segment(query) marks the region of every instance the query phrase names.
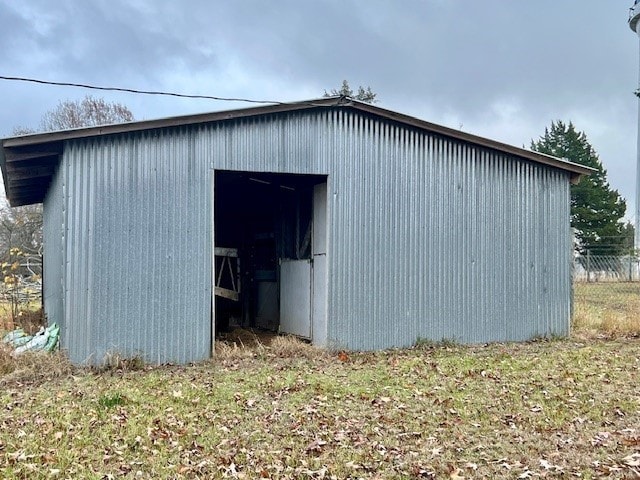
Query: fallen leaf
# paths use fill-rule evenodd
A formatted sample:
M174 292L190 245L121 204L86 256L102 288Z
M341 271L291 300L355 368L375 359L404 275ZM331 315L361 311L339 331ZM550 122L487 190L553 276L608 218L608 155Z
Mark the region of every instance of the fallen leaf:
M545 459L541 459L540 462L540 466L546 470L557 472L562 472L563 468L557 465L555 465L549 462Z
M322 446L326 445L326 442L320 439L315 439L313 442L309 443L305 449L308 452L313 451L317 452L321 451Z
M634 467L636 466L640 466L640 453L635 453L630 455L623 458L622 461L625 465Z
M631 437L623 437L621 441L622 444L626 446L640 446L640 436L633 436Z
M598 432L591 440L591 444L594 446L603 446L607 444L611 435L610 432Z
M460 475L463 471L459 468L450 466L449 471L449 478L453 480L464 480L465 477Z

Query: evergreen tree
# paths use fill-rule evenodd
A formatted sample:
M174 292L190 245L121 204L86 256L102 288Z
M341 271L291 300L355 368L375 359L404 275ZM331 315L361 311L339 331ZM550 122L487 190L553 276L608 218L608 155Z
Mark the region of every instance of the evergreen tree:
M358 87L358 91L354 92L349 85L348 80L344 80L340 89L333 89L328 93L325 89L324 95L325 97L332 96L342 96L347 97L363 102L372 104L377 102L376 98L377 94L373 92L369 86L365 88L361 86Z
M625 252L633 252L634 248L635 228L631 222L627 222L622 228L623 240L623 247L625 250ZM636 256L639 252L635 252Z
M566 124L561 121L553 122L550 128L545 128L545 133L539 140L531 142L531 150L547 154L596 169L591 175L582 177L579 183L571 186L571 226L576 229L578 251L584 255L588 250L592 255L620 255L629 253L626 226L621 220L626 210L626 203L616 190L612 189L607 180L607 173L595 151L588 141L584 132L578 132L572 123Z

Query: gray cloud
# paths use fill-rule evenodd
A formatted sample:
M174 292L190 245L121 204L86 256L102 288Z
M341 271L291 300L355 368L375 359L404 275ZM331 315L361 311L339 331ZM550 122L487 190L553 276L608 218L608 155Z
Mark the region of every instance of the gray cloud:
M0 73L148 89L166 89L223 96L292 100L314 97L348 79L354 85L370 85L379 95L381 106L517 145L528 145L553 119L571 120L588 135L609 171L610 181L630 201L634 195L637 102L632 94L638 82L638 40L625 24L632 0L538 0L534 2L430 0L385 1L337 0L309 1L294 0L174 1L165 0L59 1L54 9L45 0L13 1L0 3L1 41ZM0 112L0 133L8 134L15 125L37 125L40 115L63 99L83 97L85 90L0 83L4 107ZM104 93L105 98L128 104L139 119L229 108L239 105Z

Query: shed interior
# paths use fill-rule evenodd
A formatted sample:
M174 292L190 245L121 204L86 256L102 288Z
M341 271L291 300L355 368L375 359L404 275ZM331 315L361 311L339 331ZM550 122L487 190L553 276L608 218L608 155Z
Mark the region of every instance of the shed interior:
M283 174L216 170L214 184L214 232L215 254L214 287L215 293L214 332L224 332L234 327L255 328L276 332L291 333L311 339L311 315L313 252L314 187L327 182L326 176L318 175ZM293 322L301 325L289 327L280 321L291 313L298 318ZM327 208L325 201L320 208Z

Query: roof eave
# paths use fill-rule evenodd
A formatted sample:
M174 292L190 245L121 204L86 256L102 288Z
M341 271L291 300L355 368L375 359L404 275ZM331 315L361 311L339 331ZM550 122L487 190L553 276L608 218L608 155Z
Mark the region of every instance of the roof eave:
M32 134L6 138L2 141L4 147L18 147L37 144L84 138L105 135L126 133L152 129L185 126L197 124L221 121L271 114L301 110L317 107L338 106L350 105L351 101L345 102L343 97L333 97L297 102L273 104L249 108L196 114L122 123Z
M551 156L517 147L425 121L420 119L345 97L334 96L300 102L263 105L257 107L141 121L34 134L2 139L0 151L0 168L2 172L6 195L12 206L43 202L45 193L26 192L9 177L27 174L29 166L20 164L22 159L19 152L33 160L31 167L42 167L39 157L47 165L51 165L62 151L62 146L65 141L99 136L121 134L155 129L179 127L207 123L228 121L265 115L292 112L317 108L342 107L369 114L421 130L516 156L520 158L559 169L568 173L571 183L577 183L583 175L588 175L596 170ZM42 176L42 170L34 170L32 176ZM11 154L11 158L7 158L7 153Z

